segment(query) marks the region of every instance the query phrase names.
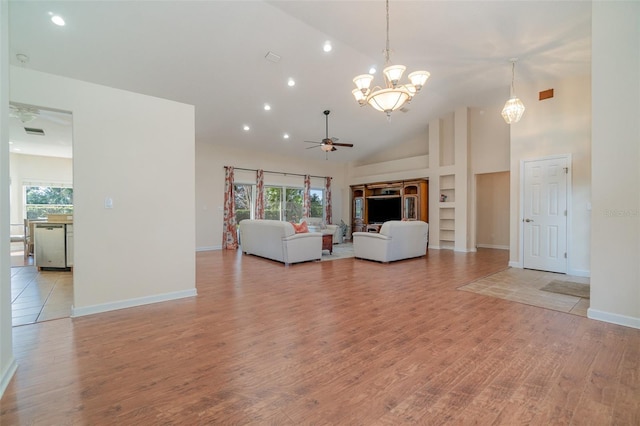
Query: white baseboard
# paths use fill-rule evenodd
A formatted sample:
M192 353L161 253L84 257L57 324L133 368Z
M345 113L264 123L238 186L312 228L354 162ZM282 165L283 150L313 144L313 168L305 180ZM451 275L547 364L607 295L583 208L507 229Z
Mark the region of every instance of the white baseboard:
M2 397L6 388L14 375L17 369L18 365L14 357L12 355L8 366L2 375L0 382L0 397Z
M615 324L629 327L633 328L640 329L640 318L633 317L601 311L589 307L587 314L588 318L601 321Z
M581 277L590 277L590 271L588 270L573 269L569 269L567 273L569 275Z
M566 274L568 275L580 277L590 277L590 271L586 270L574 269L570 269ZM508 265L509 267L518 268L522 269L523 267L521 262L515 261L510 261Z
M196 248L196 252L209 251L217 250L221 250L222 248L222 246L220 245L218 246L210 246L198 247Z
M503 250L508 250L511 248L507 245L501 245L481 244L477 244L477 247L480 248L498 249Z
M197 296L197 289L193 289L167 293L144 297L124 300L116 302L89 306L78 308L72 307L72 312L71 317L77 317L127 308L162 302Z

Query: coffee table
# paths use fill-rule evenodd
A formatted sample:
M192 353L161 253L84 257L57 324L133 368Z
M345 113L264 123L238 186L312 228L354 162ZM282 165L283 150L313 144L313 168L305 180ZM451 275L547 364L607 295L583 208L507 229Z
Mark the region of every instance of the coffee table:
M322 236L322 250L328 250L330 254L332 254L333 240L333 234L331 233L323 233Z

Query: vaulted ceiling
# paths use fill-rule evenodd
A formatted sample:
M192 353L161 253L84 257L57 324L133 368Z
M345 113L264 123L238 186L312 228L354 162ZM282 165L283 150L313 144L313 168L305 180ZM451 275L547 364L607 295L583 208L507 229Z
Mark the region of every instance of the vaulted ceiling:
M374 66L382 70L385 41L385 1L173 1L10 1L10 61L14 65L195 105L197 141L215 144L231 143L255 151L265 150L310 159L323 159L325 155L320 149L309 149L304 140L320 141L325 135L324 110L330 109L329 135L356 146L342 149L330 154L331 161L355 161L424 133L428 122L460 106L500 105L508 97L511 74L509 58L519 58L516 70L516 92L518 82L532 83L590 74L591 28L591 2L506 1L390 1L390 22L391 62L405 64L408 71L427 69L432 75L422 92L411 102L405 112L394 112L391 119L369 107L358 107L352 96L352 78ZM67 24L61 28L50 22L50 14L62 15ZM271 51L281 59L274 63L264 57ZM334 49L328 53L322 50L325 41L330 41ZM17 61L16 54L28 55L28 63ZM383 84L379 71L373 84ZM292 88L286 84L290 77L297 82ZM266 102L273 107L269 112L262 109ZM499 107L487 113L499 114Z

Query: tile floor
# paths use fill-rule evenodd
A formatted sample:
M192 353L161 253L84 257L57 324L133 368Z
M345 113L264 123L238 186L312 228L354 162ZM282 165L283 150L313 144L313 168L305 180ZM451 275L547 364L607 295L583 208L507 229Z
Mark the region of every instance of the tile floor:
M586 317L589 306L589 299L539 290L553 280L568 281L586 284L590 284L590 279L586 277L580 277L541 271L515 268L509 268L502 271L480 279L459 288L459 290L463 290L525 304L536 306Z
M12 326L17 326L55 319L70 317L73 298L73 273L69 271L38 271L30 257L25 261L22 251L11 251L12 265L11 269L12 315Z

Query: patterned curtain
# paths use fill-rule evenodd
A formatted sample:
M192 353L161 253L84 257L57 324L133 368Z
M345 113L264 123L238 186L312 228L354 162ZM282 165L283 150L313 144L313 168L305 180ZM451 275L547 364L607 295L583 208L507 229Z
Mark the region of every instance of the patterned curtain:
M304 175L304 184L303 205L303 209L302 213L304 218L310 218L310 192L311 180L310 175Z
M328 224L332 224L332 208L331 187L331 183L332 177L326 177L325 180L325 222Z
M264 202L264 173L262 169L257 170L256 189L256 200L255 219L265 219Z
M222 247L224 249L238 249L237 229L235 219L235 207L234 184L234 168L231 166L226 166L225 171L224 208L223 215L223 224Z

